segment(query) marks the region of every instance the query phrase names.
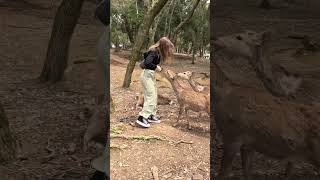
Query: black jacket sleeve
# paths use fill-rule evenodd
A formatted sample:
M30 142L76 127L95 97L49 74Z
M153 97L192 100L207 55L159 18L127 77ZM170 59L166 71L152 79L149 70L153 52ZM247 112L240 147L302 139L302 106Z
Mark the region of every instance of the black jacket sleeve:
M155 51L150 51L145 59L144 64L147 70L148 69L155 70L157 66L157 64L155 64L155 59L159 58L158 57L158 53Z

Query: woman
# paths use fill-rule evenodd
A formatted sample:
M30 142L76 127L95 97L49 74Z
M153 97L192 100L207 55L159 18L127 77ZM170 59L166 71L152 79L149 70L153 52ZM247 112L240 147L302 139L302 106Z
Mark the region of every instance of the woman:
M160 119L156 115L157 100L158 96L157 93L157 89L155 75L155 71L162 71L161 65L168 61L173 52L174 46L170 40L166 37L162 37L157 43L153 45L149 48L148 52L144 53L144 60L140 66L144 69L140 77L140 80L143 88L144 96L144 103L142 111L139 114L138 120L135 122L141 126L146 128L150 127L150 123L160 123Z

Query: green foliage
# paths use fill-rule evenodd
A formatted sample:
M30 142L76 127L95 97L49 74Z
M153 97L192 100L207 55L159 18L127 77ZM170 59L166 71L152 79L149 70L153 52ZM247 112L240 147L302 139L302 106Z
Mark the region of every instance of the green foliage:
M152 6L152 0L113 0L111 9L112 13L112 40L113 44L121 43L127 46L133 43L136 35L139 29L139 27L147 11ZM193 41L197 51L208 51L209 37L209 0L201 0L191 19L188 24L185 25L177 36L176 47L180 50L185 53L190 49ZM158 23L153 25L153 29L150 30L150 35L149 40L146 40L145 47L149 46L153 38L156 42L160 38L164 36L172 37L175 28L187 17L191 10L195 0L170 0L161 11L154 23ZM152 31L156 31L153 34Z
M196 39L195 42L196 49L203 48L205 48L203 50L209 51L208 46L210 40L209 33L210 35L209 28L209 9L208 11L209 5L205 1L201 1L199 5L194 14L189 24L184 27L181 36L185 37L184 38L192 41L192 38L190 39L191 38L188 39L188 37L194 37Z
M130 41L134 40L134 38L138 32L139 26L142 22L144 15L144 6L141 5L141 0L114 0L111 4L111 28L112 40L111 40L113 44L119 44L117 43L126 44L124 45L130 44ZM139 3L136 2L139 1Z

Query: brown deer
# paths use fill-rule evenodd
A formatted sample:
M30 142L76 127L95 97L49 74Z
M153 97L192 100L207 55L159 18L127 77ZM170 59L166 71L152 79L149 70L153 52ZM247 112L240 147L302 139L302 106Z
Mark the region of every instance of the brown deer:
M94 112L89 121L88 127L83 138L83 150L87 152L89 142L94 141L101 145L104 144L105 138L108 133L109 129L105 127L105 123L104 109L105 107L103 102L105 93L104 88L105 81L104 80L105 75L104 74L104 69L103 67L107 65L103 61L106 57L104 53L105 53L109 47L107 42L108 42L109 37L108 36L109 33L105 30L103 34L102 34L98 43L98 54L96 63L97 67L96 75L97 77L96 96L95 103ZM109 108L109 106L106 107Z
M170 98L160 94L158 94L158 105L167 105L172 103L172 100ZM135 108L138 109L143 107L144 101L144 96L141 92L140 94L136 96L137 102Z
M178 102L180 106L179 110L179 114L176 122L175 125L178 123L183 112L184 110L185 112L186 117L188 117L188 111L191 110L195 112L206 112L209 116L210 112L210 100L209 96L198 92L193 91L192 89L185 88L179 83L177 74L171 70L166 70L165 74L171 84L174 91L176 95ZM191 129L191 126L189 122L189 118L187 118L188 120L188 128Z
M177 73L178 77L180 77L188 81L190 85L194 91L199 92L206 94L210 94L210 88L206 86L202 86L196 83L192 78L192 77L194 74L194 72L190 71L185 71L187 72Z
M252 31L248 31L244 33L234 34L229 36L221 37L214 41L214 47L232 55L242 57L248 60L251 65L256 73L257 77L261 80L265 88L273 95L279 97L289 97L295 94L302 82L302 78L299 75L286 71L286 69L280 66L271 65L269 61L269 49L267 41L272 32L267 32L257 33Z
M160 73L156 72L155 76L157 83L158 88L169 88L171 87L171 83L169 82L167 78L164 74L165 73ZM172 103L172 100L168 97L164 95L160 94L158 94L158 105L167 105ZM135 97L137 101L137 102L135 106L136 109L142 108L144 103L144 97L143 92L141 92Z
M290 101L285 97L294 92L298 86L291 86L286 89L283 88L279 79L286 77L290 77L290 84L300 84L295 81L302 81L298 77L282 70L279 74L272 73L265 58L261 52L266 40L269 35L267 32L257 33L249 31L244 33L221 37L216 39L213 43L213 47L218 51L223 50L223 52L244 57L249 60L257 75L262 81L267 91L236 85L225 77L222 83L217 80L217 85L212 87L215 101L214 110L214 117L217 128L222 135L224 146L223 157L221 163L221 169L218 178L219 180L224 179L229 175L232 169L232 162L237 153L241 151L243 173L246 179L250 179L253 153L258 152L273 158L281 160L286 160L288 163L286 171L287 179L291 179L293 162L297 160L311 163L318 168L320 167L320 110L319 105L305 105ZM223 73L216 61L214 61L215 69L219 73L223 75ZM219 84L223 84L222 88Z

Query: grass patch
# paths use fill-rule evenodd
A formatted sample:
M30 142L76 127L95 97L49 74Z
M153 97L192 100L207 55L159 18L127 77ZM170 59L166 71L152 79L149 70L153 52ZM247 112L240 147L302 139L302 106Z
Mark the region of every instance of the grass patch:
M125 129L125 127L121 126L114 126L116 127L112 127L111 130L111 135L117 135L122 134Z
M154 136L132 136L134 137L130 137L134 140L146 141L159 140L164 140L160 137Z
M161 137L155 136L127 136L115 135L111 135L111 138L120 138L130 140L135 140L148 142L152 141L161 140L159 141L164 141L165 139Z

